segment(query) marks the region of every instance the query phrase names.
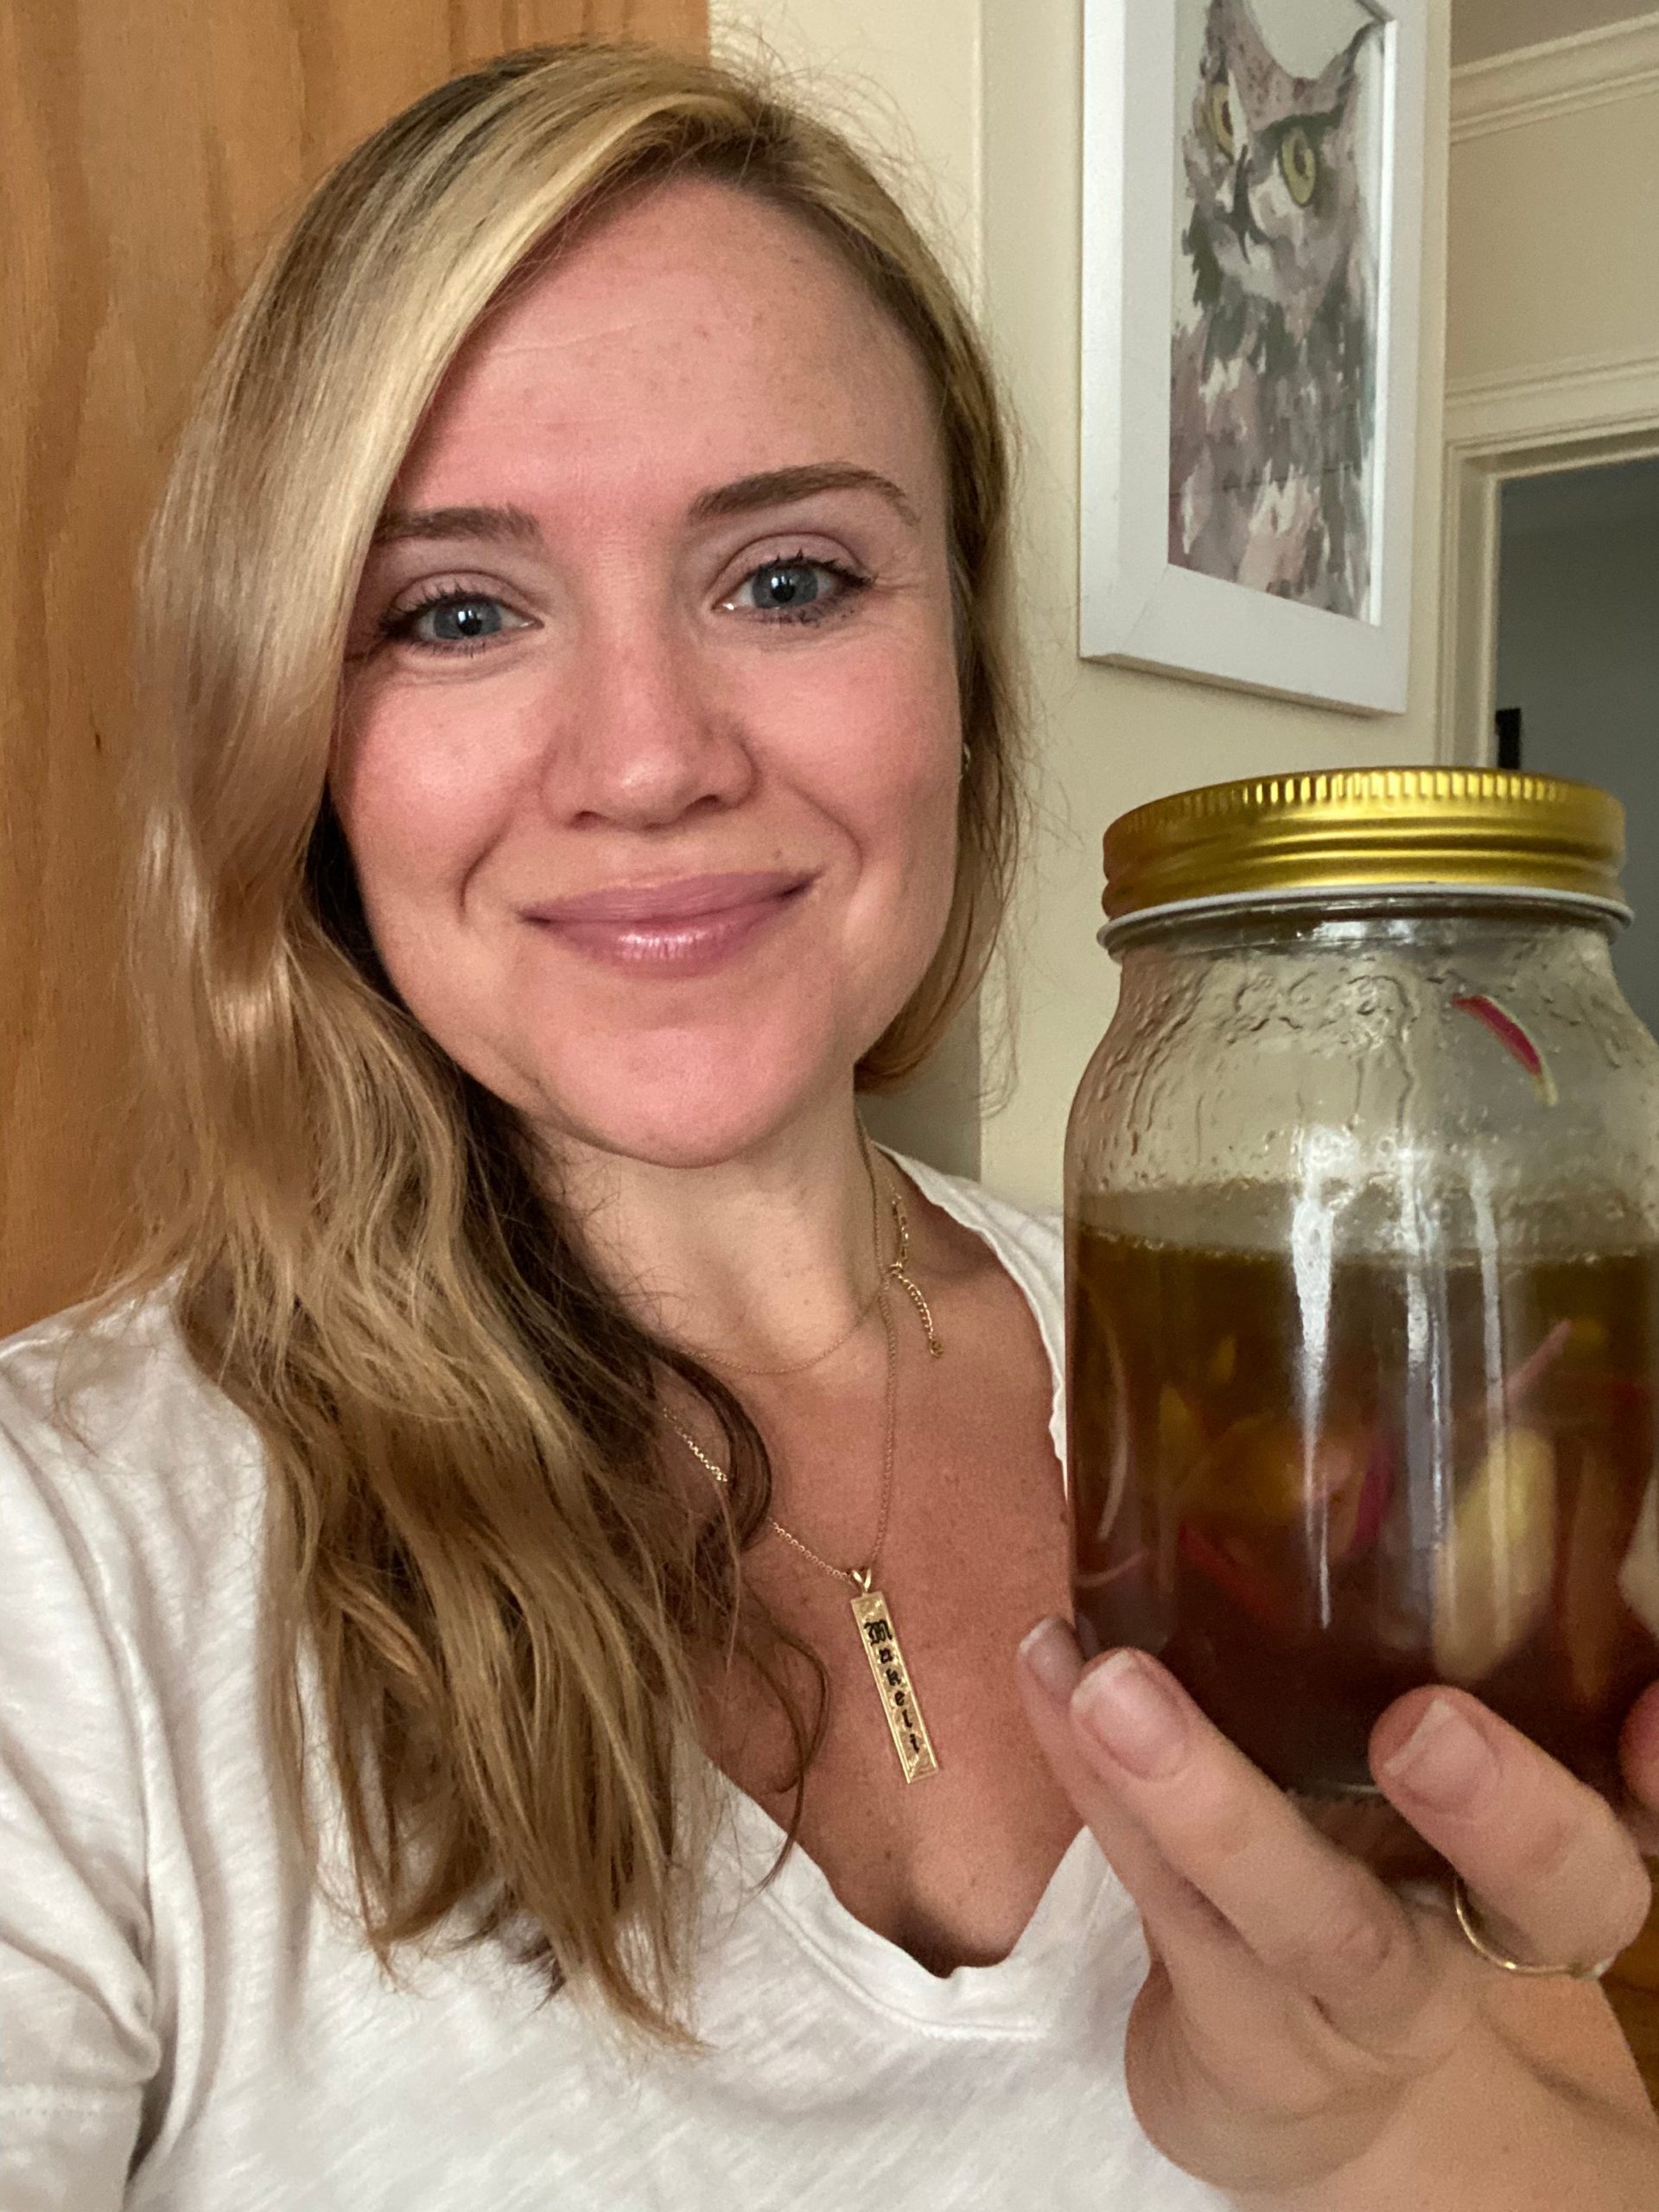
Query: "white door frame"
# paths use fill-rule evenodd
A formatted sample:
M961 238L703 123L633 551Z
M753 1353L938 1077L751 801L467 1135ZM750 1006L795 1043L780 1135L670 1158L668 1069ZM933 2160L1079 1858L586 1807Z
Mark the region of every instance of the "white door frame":
M1503 483L1511 479L1659 454L1659 355L1563 363L1547 372L1448 391L1446 416L1442 574L1444 581L1439 713L1440 758L1449 764L1489 766L1492 757L1496 698L1500 499Z

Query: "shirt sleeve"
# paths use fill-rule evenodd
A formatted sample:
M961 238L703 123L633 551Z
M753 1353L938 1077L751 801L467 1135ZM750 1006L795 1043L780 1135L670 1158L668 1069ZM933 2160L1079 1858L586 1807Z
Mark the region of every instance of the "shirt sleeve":
M7 2212L106 2212L123 2204L146 2090L161 2062L149 1971L141 1719L124 1637L101 1598L95 1560L72 1511L73 1467L51 1465L43 1449L31 1454L29 1423L10 1425L0 1402L0 2205Z

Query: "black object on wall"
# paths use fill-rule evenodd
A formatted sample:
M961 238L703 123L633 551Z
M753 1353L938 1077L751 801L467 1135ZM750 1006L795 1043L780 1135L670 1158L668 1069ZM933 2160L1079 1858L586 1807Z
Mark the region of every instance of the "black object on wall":
M1522 767L1522 709L1518 707L1497 709L1495 717L1496 741L1496 765L1500 770L1520 771Z

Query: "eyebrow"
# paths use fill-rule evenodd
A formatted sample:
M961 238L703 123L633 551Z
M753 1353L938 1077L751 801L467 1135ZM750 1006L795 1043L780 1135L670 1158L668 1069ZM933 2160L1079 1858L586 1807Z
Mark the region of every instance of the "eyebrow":
M457 505L424 510L388 510L382 514L372 533L372 544L376 547L396 543L436 539L467 539L519 542L534 547L542 544L542 533L534 516L517 506Z
M691 518L697 521L722 518L768 506L791 503L825 491L869 490L885 500L913 529L919 523L914 506L902 489L885 475L859 466L842 463L819 463L785 467L747 476L702 494L692 503Z
M869 491L884 499L912 529L920 526L913 504L896 483L879 473L850 463L803 464L756 474L700 493L692 503L690 514L694 523L716 520L797 502L824 492L850 490ZM539 524L527 511L513 505L458 505L423 510L388 509L381 517L372 537L375 548L400 542L445 539L515 542L538 548L543 543Z

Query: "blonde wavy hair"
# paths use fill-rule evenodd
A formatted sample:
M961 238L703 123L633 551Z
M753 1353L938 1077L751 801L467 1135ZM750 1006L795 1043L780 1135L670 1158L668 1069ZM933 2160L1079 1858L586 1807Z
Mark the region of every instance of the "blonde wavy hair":
M697 1662L746 1655L788 1718L795 1751L793 1837L824 1707L823 1668L741 1591L741 1551L763 1528L771 1478L760 1439L735 1396L679 1350L642 1330L592 1268L518 1116L459 1069L404 1009L376 957L326 785L348 617L377 517L446 367L512 274L620 193L692 172L760 196L828 240L909 338L935 391L946 467L966 766L955 898L941 944L912 996L860 1068L866 1088L893 1084L921 1063L982 973L1010 887L1018 811L1010 707L1007 457L992 376L952 287L891 194L843 137L759 79L646 48L581 45L511 54L434 92L368 139L321 185L265 264L225 333L184 435L149 542L142 575L135 964L146 1066L139 1246L99 1306L165 1288L193 1361L252 1421L268 1455L270 1516L267 1596L274 1728L295 1816L302 1822L319 1744L343 1800L359 1912L382 1963L416 1940L502 1938L634 2031L683 2041L703 1829L676 1780L698 1726ZM669 1375L701 1395L726 1435L731 1505L696 1521L658 1465L658 1391ZM791 1688L790 1647L814 1667L816 1701Z

